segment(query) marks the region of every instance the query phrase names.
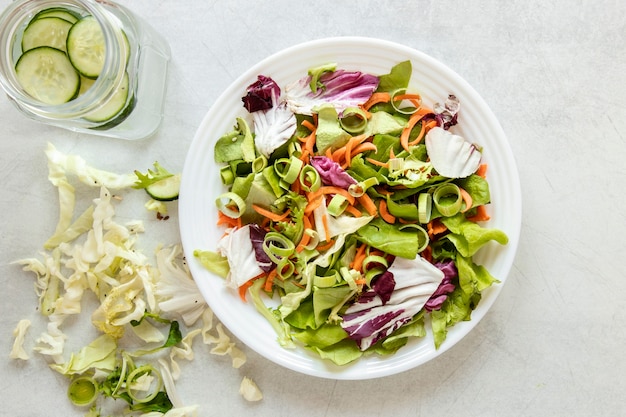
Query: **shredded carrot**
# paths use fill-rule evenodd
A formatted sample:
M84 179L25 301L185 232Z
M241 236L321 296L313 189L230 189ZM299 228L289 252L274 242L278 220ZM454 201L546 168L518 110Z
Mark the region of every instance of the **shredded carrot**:
M365 208L369 215L374 216L377 214L377 210L376 206L370 196L366 193L356 199L360 202L359 203Z
M352 205L348 205L345 210L345 212L347 212L355 217L361 217L362 215L361 211L360 211L355 207Z
M327 215L323 215L322 217L322 221L324 232L327 240L328 239L330 238L330 228L329 228Z
M311 202L316 200L323 195L330 194L337 194L341 195L346 198L346 199L350 204L354 204L355 201L353 196L346 190L342 188L334 186L322 186L317 190L307 194L307 199Z
M241 217L236 218L232 218L224 214L220 211L218 211L218 218L217 225L225 225L229 227L234 227L238 228L242 227Z
M391 148L390 146L390 150L389 154L390 154L389 158L391 159L395 159L396 157L395 153L392 146Z
M481 205L476 207L476 214L466 218L469 220L475 222L483 221L487 221L491 219L484 205Z
M355 270L360 272L361 270L362 272L363 260L366 258L367 254L366 252L367 246L366 244L362 244L357 250L354 257L353 261L351 263L350 267Z
M300 241L296 247L296 252L301 252L309 243L311 239L310 235L306 233L303 233L303 235ZM311 221L307 215L303 216L303 220L304 230L308 229L312 229L312 225Z
M373 165L379 166L381 167L388 168L389 164L384 162L378 161L371 158L366 158L366 161Z
M378 93L373 93L371 97L364 103L360 106L365 110L369 110L373 105L380 103L385 103L389 102L391 97L389 93L387 92L376 92Z
M364 278L358 278L360 279L355 279L354 282L358 285L363 285L367 283L367 280Z
M383 220L388 223L393 224L395 223L396 219L395 217L388 212L386 200L384 199L380 199L379 206L379 213Z
M430 245L426 247L420 254L426 261L431 262L432 262L432 248Z
M462 209L461 212L464 213L469 210L472 206L473 202L473 200L469 193L464 189L460 187L459 188L460 194L462 198L465 203L465 208Z
M253 284L256 280L261 278L267 274L263 271L262 273L250 279L240 286L238 288L239 297L240 297L242 301L246 302L246 293L249 287L253 285Z
M289 208L285 213L281 214L277 214L269 210L263 208L255 204L251 205L255 211L261 215L272 221L279 222L283 220L288 217L291 212Z
M484 164L479 165L478 170L477 168L476 175L477 175L483 178L486 178L486 175L488 166L486 163L482 163Z
M418 110L421 106L421 96L417 94L400 94L402 95L398 95L394 96L393 100L394 102L406 100L410 101Z
M409 145L414 145L420 142L421 138L425 129L424 125L422 125L420 136L410 143L409 142L409 138L412 131L415 126L424 116L431 111L421 108L410 116L406 126L403 130L400 137L400 142L403 148L407 151L409 150Z
M324 244L318 245L316 249L320 251L324 251L329 249L333 246L335 242L332 240L331 240Z
M443 233L447 230L447 228L439 219L435 219L430 221L427 225L427 232L430 237Z
M264 289L267 293L272 291L273 282L275 278L277 275L277 270L278 269L274 268L267 275L266 280L264 284Z
M301 123L302 126L308 129L313 133L316 129L316 127L311 121L304 119Z
M422 127L418 135L413 141L408 144L411 146L413 146L419 143L423 138L428 131L437 126L437 122L435 120L431 120L425 123L422 120Z
M346 151L346 162L347 168L351 166L352 157L353 158L357 155L363 152L370 151L377 151L377 149L376 145L370 142L366 142L358 145L353 149L352 149L350 154L349 155Z

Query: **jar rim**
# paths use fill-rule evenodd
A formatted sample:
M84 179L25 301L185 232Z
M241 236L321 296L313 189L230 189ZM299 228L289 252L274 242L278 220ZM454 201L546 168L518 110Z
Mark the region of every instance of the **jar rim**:
M116 87L121 83L124 76L126 64L120 49L126 47L121 30L115 31L115 26L121 27L121 23L110 13L103 9L102 4L112 4L106 1L96 0L24 0L12 3L0 16L0 43L5 46L0 57L0 84L8 96L26 109L43 117L67 119L79 117L93 110L105 102L115 93ZM26 93L17 79L15 71L15 53L14 46L20 31L24 28L36 13L51 7L66 7L83 10L94 17L100 25L106 45L104 64L100 75L86 92L80 96L65 103L54 105L45 104Z

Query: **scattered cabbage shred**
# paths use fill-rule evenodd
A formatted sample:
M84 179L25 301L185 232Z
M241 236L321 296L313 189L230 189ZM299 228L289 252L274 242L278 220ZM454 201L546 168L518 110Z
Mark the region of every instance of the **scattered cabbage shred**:
M144 227L140 220L121 225L115 218L115 206L121 199L110 191L130 189L136 180L135 174L121 175L93 168L77 155L65 155L49 144L46 151L50 181L57 189L59 197L59 219L54 234L47 240L39 257L22 259L15 262L36 276L35 288L41 313L48 318L46 329L36 340L32 349L49 358L53 370L68 376L87 375L102 379L129 363L141 362L143 355L159 353L158 365L153 368L162 375L166 401L146 407L142 404L131 404L125 412L135 416L134 411L145 416L196 416L199 406L185 406L178 395L174 384L181 374L180 360L194 360L193 339L200 335L204 344L212 346L211 353L231 356L233 367L238 368L246 362L245 353L237 348L220 324L214 325L214 318L191 277L183 258L180 245L161 246L156 249L153 261L136 246ZM91 322L100 335L77 352L66 353L65 343L69 336L64 333L64 322L72 316L84 313L83 296L91 292L99 302L91 314ZM85 185L98 189L99 195L83 213L75 213L76 193L71 181L75 178ZM10 358L27 360L29 356L24 347L25 334L32 322L25 319L20 321L14 332L15 339ZM129 329L144 342L145 346L126 346L124 336ZM86 415L98 416L105 399L99 398ZM260 392L245 388L244 398L255 401L261 398ZM186 334L178 325L178 320L182 320ZM99 380L101 390L107 383ZM246 381L245 386L257 386Z

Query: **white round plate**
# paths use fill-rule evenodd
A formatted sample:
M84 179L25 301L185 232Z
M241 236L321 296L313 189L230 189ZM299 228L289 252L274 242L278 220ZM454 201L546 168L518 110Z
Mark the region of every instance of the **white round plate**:
M436 357L453 346L472 330L491 307L505 282L516 253L521 222L521 195L518 175L514 159L505 135L493 113L474 89L456 73L438 61L409 47L377 39L348 37L316 40L288 48L265 59L240 76L216 101L202 122L189 149L182 175L179 205L180 227L182 242L192 275L208 304L222 323L241 341L264 357L291 370L318 377L349 380L367 379L392 375L418 366ZM223 230L216 227L217 211L214 200L225 190L219 178L219 168L214 161L213 147L216 140L234 127L236 117L246 115L241 98L245 95L247 86L255 82L260 74L271 77L282 87L306 75L309 68L328 63L336 63L337 67L380 75L388 73L394 64L411 59L413 66L410 90L420 93L426 105L444 101L450 93L460 98L461 107L458 122L453 131L484 147L483 161L489 165L488 174L492 199L489 226L503 230L509 237L508 245L489 244L480 251L475 260L483 265L502 282L486 290L470 321L460 323L451 328L444 343L436 350L430 333L423 339L413 340L395 354L384 357L369 355L345 366L336 366L304 348L282 349L276 341L276 334L269 324L254 308L251 302L243 303L236 292L224 286L223 279L208 272L193 258L194 249L214 250Z

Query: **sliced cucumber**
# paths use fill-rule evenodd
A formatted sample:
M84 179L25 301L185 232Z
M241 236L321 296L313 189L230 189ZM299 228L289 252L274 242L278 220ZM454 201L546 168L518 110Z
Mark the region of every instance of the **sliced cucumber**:
M160 201L172 201L178 199L179 195L180 186L181 180L181 174L176 174L156 182L150 185L145 188L146 192L155 200Z
M49 8L43 10L39 12L33 17L33 21L40 18L49 17L57 17L65 20L73 24L80 19L80 15L75 12L65 8L57 7Z
M46 17L34 20L28 25L23 34L22 41L22 51L27 51L42 46L48 46L62 51L66 51L66 43L68 36L73 24L61 18L55 17Z
M109 120L116 116L126 105L129 93L129 77L127 73L125 73L121 84L109 101L101 107L85 116L85 119L94 122L101 122Z
M67 39L67 50L70 61L79 72L82 75L88 78L97 78L103 68L106 50L106 45L102 30L97 20L92 16L88 16L81 19L73 25L69 32Z
M19 82L26 92L34 98L46 104L57 105L70 101L77 96L80 86L80 77L63 51L45 46L26 51L19 59L16 65L16 74Z

